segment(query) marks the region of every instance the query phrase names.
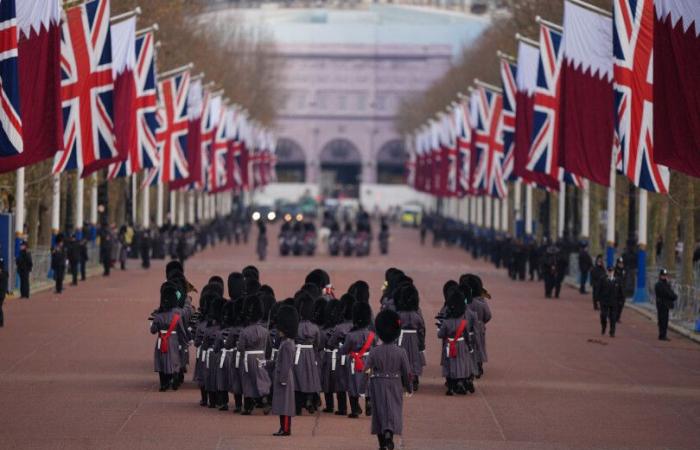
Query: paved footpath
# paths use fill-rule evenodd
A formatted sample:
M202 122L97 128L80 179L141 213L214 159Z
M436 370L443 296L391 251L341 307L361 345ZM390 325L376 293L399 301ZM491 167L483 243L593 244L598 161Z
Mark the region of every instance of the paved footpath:
M326 267L340 293L356 278L369 281L374 305L378 302L384 270L391 265L402 268L415 279L428 325L428 367L419 392L405 401L403 449L421 449L700 448L700 346L672 334L670 343L656 341L655 324L631 311L626 311L615 339L599 336L599 325L588 296L566 287L560 300L545 300L540 283L510 281L505 274L482 262L475 262L461 250L418 246L417 231L395 229L389 256L372 255L368 258L280 258L272 247L270 261L259 264L263 282L273 285L279 297L291 295L312 267ZM147 316L157 305L164 264L157 261L151 271L143 271L131 260L132 269L107 278L95 277L60 296L47 292L34 295L30 301L6 301L6 327L0 330L0 448L169 449L376 449L368 418L353 420L324 414L294 419L292 438L273 438L279 419L260 415L245 417L199 407L199 392L191 382L176 392L158 393L157 376L152 370L153 337L148 333ZM469 270L481 275L493 298L490 302L494 318L487 328L489 357L485 377L476 383L476 395L446 398L439 369L439 346L431 320L442 301L441 286L446 280ZM254 247L250 246L209 248L186 263L187 276L199 288L212 273L223 276L253 261Z

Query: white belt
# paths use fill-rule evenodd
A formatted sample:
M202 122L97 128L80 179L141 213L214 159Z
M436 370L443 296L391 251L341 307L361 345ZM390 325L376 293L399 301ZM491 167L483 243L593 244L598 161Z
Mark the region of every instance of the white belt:
M352 358L350 362L351 366L351 373L354 374L355 374L355 358ZM362 356L362 360L363 359L369 355L371 353L368 351Z
M313 345L309 344L296 344L295 362L295 365L298 365L300 357L301 351L303 349L314 349Z
M455 342L464 341L464 339L465 338L461 337L457 339L448 338L448 344L446 347L446 355L449 359L449 342Z
M249 370L247 357L250 355L256 355L260 354L264 355L264 350L253 350L249 351L245 351L244 354L244 366L246 374Z
M220 364L220 369L224 367L225 360L227 352L228 353L234 351L233 349L222 349L221 353Z
M336 366L338 349L334 349L332 350L328 349L324 349L324 352L329 353L331 353L331 370L334 371L336 370ZM343 360L344 362L344 356L342 356Z
M404 334L417 334L417 330L413 329L401 329L400 335L398 339L398 345L401 346L402 344Z
M212 348L209 349L208 348L203 356L203 359L206 358L206 367L208 370L210 363L210 354L215 350Z
M197 347L196 352L196 359L198 360L200 358L201 352L201 347Z
M276 348L272 348L271 351L271 360L273 360L273 362L276 358L276 354L277 354L279 350Z
M241 352L237 350L236 349L235 362L235 368L238 369L239 367Z
M160 337L167 334L167 330L159 330L159 335L157 341L157 349L160 350L161 348L161 340L163 339ZM172 331L171 334L176 334L176 331Z

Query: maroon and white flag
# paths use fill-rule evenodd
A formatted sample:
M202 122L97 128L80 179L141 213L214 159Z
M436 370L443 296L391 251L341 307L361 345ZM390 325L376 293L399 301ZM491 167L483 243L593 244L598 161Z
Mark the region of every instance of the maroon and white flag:
M653 67L654 73L653 96L654 152L653 157L655 162L695 177L700 177L700 0L655 0L654 45Z
M60 0L18 0L16 4L16 19L19 32L17 56L19 83L19 90L21 110L23 151L19 154L2 158L0 165L0 172L7 172L45 160L52 157L63 148L63 125L61 109L61 82L60 59L61 27L60 29L61 11Z
M612 19L567 1L564 3L563 62L560 78L560 165L570 172L605 186L609 186L614 128L613 53Z
M128 157L130 149L137 145L137 130L134 111L135 107L134 101L136 88L134 75L135 61L135 36L136 18L130 18L121 22L111 25L112 74L114 82L113 101L115 145L118 155L114 162L123 161Z

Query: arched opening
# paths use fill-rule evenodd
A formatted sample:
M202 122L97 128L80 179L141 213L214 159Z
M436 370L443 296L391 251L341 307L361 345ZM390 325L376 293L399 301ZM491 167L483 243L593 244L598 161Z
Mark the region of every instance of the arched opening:
M405 184L406 166L408 158L408 154L405 148L404 142L399 139L386 142L380 149L377 155L377 182L381 184Z
M349 140L339 138L328 142L323 148L320 155L321 181L321 191L324 196L329 197L351 197L355 198L359 196L359 184L361 180L361 158L360 153L356 146Z
M277 175L277 181L284 183L303 183L306 179L306 166L305 153L299 144L293 140L286 138L281 138L277 141L276 152L277 162L275 167Z

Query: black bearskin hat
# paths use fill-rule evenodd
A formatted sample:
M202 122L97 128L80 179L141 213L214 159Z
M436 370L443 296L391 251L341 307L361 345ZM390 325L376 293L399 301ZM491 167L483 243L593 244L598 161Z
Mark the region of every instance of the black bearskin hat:
M347 293L341 296L340 301L343 305L344 309L344 321L352 321L352 316L353 306L356 301L355 297L352 295Z
M375 320L375 329L382 342L386 343L390 343L396 340L400 336L401 330L400 316L394 311L389 309L385 309L378 314Z
M200 295L199 300L199 309L205 316L208 307L208 303L211 298L215 293L214 288L208 285L205 285Z
M312 283L305 283L301 288L301 290L308 293L311 297L311 298L315 299L321 296L322 290L316 284Z
M314 269L307 275L305 279L305 283L310 283L315 285L321 290L329 284L330 284L330 278L327 272L321 269Z
M272 287L266 284L263 284L260 288L259 290L260 292L268 294L275 298L276 298L275 293Z
M243 325L245 320L243 316L243 298L235 300L230 300L233 304L234 326L239 325Z
M449 292L446 304L447 308L446 312L448 318L461 318L464 314L466 310L466 305L464 296L460 289L453 289Z
M262 303L257 295L249 295L245 297L243 305L243 310L242 312L246 323L251 324L258 322L263 318L263 312Z
M178 287L172 282L167 281L161 285L160 292L160 309L163 311L167 311L177 306L179 291Z
M283 307L284 303L282 302L276 302L271 308L269 313L270 317L269 324L270 330L273 330L276 326L276 317L279 310L282 305Z
M299 313L300 320L312 320L314 315L314 300L307 292L301 291L296 297L297 308Z
M206 286L212 291L216 293L223 298L224 292L223 284L221 284L215 281L216 282L209 282Z
M276 317L276 328L288 338L294 339L297 334L299 323L299 316L296 309L288 305L284 305L279 308Z
M220 285L222 288L223 290L224 286L224 283L223 278L217 275L214 275L209 278L208 283L211 283Z
M224 305L222 315L223 316L222 325L225 327L231 327L235 325L236 320L235 301L227 301Z
M208 321L216 321L220 322L222 319L224 303L225 303L224 299L220 296L215 294L213 298L210 300L207 313L207 317Z
M477 275L471 274L465 274L460 277L459 285L470 300L477 297L483 297L490 298L489 293L483 288L483 284L481 279Z
M459 285L456 281L452 280L448 280L443 286L443 293L444 301L446 302L449 296L449 293L454 289L459 287Z
M244 296L245 292L245 280L242 274L238 272L233 272L228 275L227 283L229 299L230 298L233 300L238 299Z
M324 298L320 297L315 300L313 306L313 311L314 309L313 315L312 322L320 327L323 326L326 321L325 315L327 302Z
M372 311L370 305L367 303L356 301L353 306L352 311L353 322L353 326L358 329L367 327L371 324L372 316Z
M273 295L268 292L259 291L257 295L260 299L262 303L263 311L263 319L267 321L270 316L270 312L273 306L277 302Z
M259 281L259 271L256 266L250 265L243 268L241 272L246 280L251 279L255 279L253 280Z
M326 319L324 325L325 328L329 328L333 327L338 324L343 322L344 318L344 309L345 305L339 301L328 301L326 305L324 313Z
M246 279L245 282L245 286L246 294L249 295L257 294L261 286L260 285L259 281L255 279Z
M417 311L419 307L419 294L417 290L414 285L410 284L405 284L399 289L395 298L396 309L399 311Z
M348 292L354 296L358 302L369 303L370 292L369 291L369 286L366 282L362 280L358 280L349 287Z
M170 277L171 272L176 271L176 270L184 273L184 269L180 261L176 260L170 260L166 265L165 271L166 279Z

